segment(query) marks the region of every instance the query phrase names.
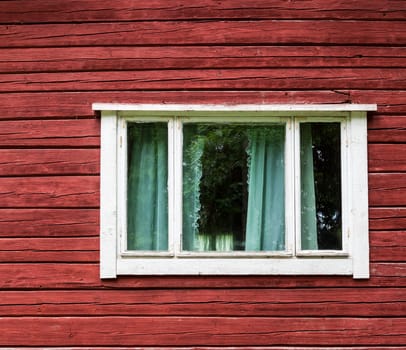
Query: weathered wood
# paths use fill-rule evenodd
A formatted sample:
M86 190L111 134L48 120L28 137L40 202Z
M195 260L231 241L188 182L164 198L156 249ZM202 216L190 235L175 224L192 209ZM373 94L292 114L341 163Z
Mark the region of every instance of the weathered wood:
M378 106L378 113L370 113L369 116L381 113L389 114L394 113L405 115L405 104L401 100L405 95L405 91L398 91L394 90L390 91L366 90L351 90L348 92L341 90L343 94L344 93L348 93L350 103L376 103Z
M157 22L152 21L144 22L98 23L54 24L8 25L0 25L0 47L44 47L77 46L174 45L187 45L196 44L200 45L281 44L314 44L318 45L322 44L383 45L403 45L406 39L406 29L403 21L319 21L315 20L299 21L262 20L264 21L247 21Z
M66 117L73 118L77 116L86 117L94 117L95 113L91 108L93 102L142 103L189 104L216 103L220 104L275 103L307 103L311 101L315 103L344 103L349 101L349 94L330 90L331 91L278 91L268 92L246 91L197 91L193 92L187 91L144 92L140 91L134 92L83 92L69 93L63 92L33 93L23 93L0 94L0 119L13 119ZM394 108L398 108L399 104L406 105L406 92L401 93L388 91L382 93L386 96L390 94ZM374 95L369 101L374 101Z
M14 1L0 2L0 23L74 22L154 20L220 19L271 19L275 18L282 19L364 19L373 19L380 20L399 19L403 20L406 16L404 3L400 0L373 1L363 0L343 0L335 1L311 0L304 3L296 1L287 4L284 0L279 0L270 2L265 0L253 0L241 2L230 0L224 0L220 2L212 0L190 0L186 2L179 0L168 2L164 0L155 0L149 1L141 6L137 3L129 0L111 1L103 0L82 2L74 0L66 0L62 2L35 0Z
M406 287L406 263L371 263L371 278L366 280L355 280L350 276L223 276L135 276L121 277L111 280L100 280L99 273L99 264L88 263L84 264L74 263L28 263L10 264L6 263L0 264L0 288L5 290L24 289L72 289L83 288L87 289L94 288L129 288L133 289L144 288L240 288L307 288L311 287L318 288L337 287L341 288L348 287L360 288L373 287Z
M65 146L74 147L98 147L100 144L100 120L96 119L77 119L73 120L50 120L52 121L40 120L8 121L2 122L0 130L0 146L13 147L36 147L40 146L43 147L56 146L61 147ZM74 115L74 108L70 111Z
M75 237L65 238L61 237L55 238L28 238L0 238L0 262L68 262L72 263L79 262L98 262L99 258L99 243L98 238L89 237L73 238ZM404 254L404 250L406 246L404 242L404 232L398 231L390 231L388 232L374 232L371 236L371 244L370 249L371 261L380 262L405 262L406 258Z
M315 289L194 289L122 290L46 291L0 291L0 316L102 316L107 315L114 316L160 316L244 316L299 317L305 314L309 317L344 316L365 317L404 316L406 308L406 294L404 288L366 288L361 291L356 288L327 288Z
M128 0L51 1L47 0L7 0L0 5L0 39L0 230L0 319L0 346L10 347L131 348L136 347L253 347L285 350L342 347L356 349L401 348L405 343L406 233L406 132L406 51L405 2L398 0L309 0L303 1L229 0L151 1L142 3ZM113 280L99 280L99 167L100 121L90 107L93 102L144 103L217 103L222 104L259 103L378 103L378 112L368 114L370 210L370 280L355 280L350 276L123 276Z
M274 346L245 346L241 347L233 346L222 346L222 348L229 350L236 350L240 349L249 350L308 350L310 347L292 346ZM369 345L368 347L360 346L351 346L351 350L405 350L406 347L398 346L379 346ZM87 350L91 349L98 350L130 350L134 347L122 347L124 346L116 347L104 347L98 346L94 347L86 346L88 347L75 346L75 350ZM181 348L177 347L169 346L160 346L160 349L171 349L193 350L197 348L194 346L182 346ZM218 346L199 346L199 350L218 350ZM332 350L336 350L336 347L318 347L318 349ZM65 350L65 348L61 348L59 349Z
M99 236L99 209L50 209L0 209L0 237L4 238L9 237L52 237Z
M0 262L88 262L98 262L99 258L98 242L98 238L63 238L59 237L55 238L0 238Z
M371 230L406 230L406 208L369 208L369 225Z
M369 144L368 149L368 163L370 172L406 172L406 143L404 144ZM406 138L406 131L405 136Z
M285 69L249 69L167 70L145 71L70 72L59 73L6 74L0 75L0 92L8 92L25 91L29 92L42 91L61 91L148 90L202 90L206 89L223 90L265 90L298 89L369 89L372 85L377 89L406 89L406 69L354 69L344 68L340 69L322 68L317 69L309 68L287 68Z
M97 175L99 172L100 154L98 149L32 149L18 149L14 150L6 149L0 149L0 176L33 175Z
M320 46L205 46L141 47L106 47L85 47L53 48L52 52L47 48L0 49L0 72L8 73L19 72L34 72L120 70L186 69L231 68L278 68L301 67L322 68L341 67L346 68L396 67L401 68L406 66L406 48L398 47L330 46L326 47Z
M204 317L200 318L186 317L107 317L24 317L20 318L6 317L0 319L0 328L5 331L0 333L0 341L2 345L37 346L90 345L108 345L112 346L123 345L133 346L182 345L223 345L227 344L240 345L299 344L324 345L333 344L358 345L381 344L384 337L386 345L401 344L406 341L406 336L402 333L406 326L406 319L402 318L288 318L280 317L276 318L266 317Z
M403 244L398 246L392 247L373 247L375 246L370 247L370 261L373 262L406 262L405 252L406 246Z
M406 231L372 231L370 234L370 257L371 261L378 262L406 262L406 257L405 253L406 247Z
M368 142L389 143L406 143L406 116L381 116L377 115L370 118L368 122Z
M28 177L6 178L0 178L0 208L13 208L30 207L34 208L41 207L61 207L65 208L74 207L99 207L99 177L95 176L73 176L53 177Z
M306 103L350 103L378 103L378 113L404 113L406 106L406 91L383 90L379 91L367 90L320 90L300 91L294 90L291 91L165 91L145 92L141 91L103 92L72 92L22 93L8 93L0 94L0 119L58 118L94 117L95 113L90 106L95 102L114 103L128 103L203 104L207 103L218 104L239 104ZM374 120L378 114L372 113L373 117Z
M369 174L369 206L406 206L406 173L392 173L388 174Z
M4 208L35 207L97 207L99 204L99 178L96 176L65 176L61 177L32 177L0 178L0 207ZM384 206L406 206L406 191L404 187L406 182L406 173L392 173L390 174L370 174L369 179L369 185L370 189L369 194L370 205L375 207Z

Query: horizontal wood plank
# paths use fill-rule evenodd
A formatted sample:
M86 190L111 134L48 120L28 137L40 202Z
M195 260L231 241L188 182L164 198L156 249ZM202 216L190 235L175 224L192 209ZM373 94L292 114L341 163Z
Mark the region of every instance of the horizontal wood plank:
M370 206L375 206L379 207L384 206L406 206L406 173L392 173L388 174L369 174L369 202Z
M358 318L288 318L280 317L276 318L242 317L207 317L201 318L181 317L69 317L65 318L47 317L0 318L0 328L4 330L0 335L0 343L7 346L18 345L44 346L83 345L108 345L112 346L123 345L133 346L182 345L246 345L293 344L326 345L333 344L357 345L380 344L384 341L386 345L393 344L401 344L406 341L406 336L402 334L406 326L406 318L372 318L368 319Z
M406 230L406 208L369 208L369 222L370 230Z
M75 119L73 120L50 120L52 121L40 120L6 121L1 122L0 135L0 146L5 147L67 147L99 147L100 143L100 119ZM71 111L72 115L76 114L73 108Z
M220 2L212 0L190 0L186 2L179 0L168 2L164 0L151 0L141 6L129 0L110 1L104 0L81 2L73 0L66 0L62 2L57 2L50 0L15 0L0 3L0 23L73 22L154 20L222 19L270 19L274 18L283 19L362 19L404 19L406 15L404 5L401 0L378 1L358 0L342 0L336 1L310 0L305 3L299 2L292 2L288 4L282 0L275 0L271 2L264 0L253 0L241 2L230 0L224 0Z
M309 347L295 346L271 346L222 346L222 349L231 350L237 350L241 349L248 350L309 350ZM380 345L370 345L366 347L364 346L351 346L350 350L405 350L406 347L402 346ZM75 350L90 350L88 349L97 350L130 350L134 347L119 346L109 347L99 346L88 346L84 347L80 346L75 346ZM169 346L160 346L161 349L171 349L193 350L197 348L194 346L182 346L181 348L177 347ZM199 346L199 350L218 350L218 346ZM337 350L337 346L324 346L322 347L318 347L318 350ZM67 347L58 347L58 350L71 350L71 348ZM27 347L26 349L33 350L37 348ZM42 347L44 349L50 349L46 348ZM51 347L50 350L54 350Z
M355 288L328 288L310 289L193 289L122 290L48 291L0 291L0 316L118 316L168 316L226 316L299 317L304 314L309 317L342 316L366 317L403 316L406 306L406 294L404 288L366 288L361 291Z
M377 89L390 89L399 90L406 89L406 69L390 69L384 68L376 69L368 68L364 69L344 68L340 69L322 68L317 69L309 68L292 68L288 69L247 69L171 70L137 71L77 72L53 73L7 74L0 75L0 92L8 92L65 91L144 90L203 90L207 89L222 90L260 90L307 89L311 90L324 89L369 89L372 85Z
M123 70L186 69L232 68L278 68L301 67L323 68L340 67L346 68L363 67L405 67L406 48L402 47L328 46L270 46L208 46L136 47L85 47L53 48L51 53L49 48L16 48L0 49L0 72L6 73L21 72L90 71Z
M288 91L159 91L151 92L135 91L131 92L127 91L116 92L112 91L96 92L69 92L25 93L8 93L0 94L0 119L56 118L94 117L95 113L92 109L92 103L98 102L111 103L133 103L184 104L261 104L312 103L316 104L333 103L378 103L378 113L404 113L406 109L406 90L399 91L383 90L379 91L369 90L316 90L306 91L290 90Z
M368 168L370 172L406 172L406 143L402 144L368 144ZM405 128L405 143L406 141L406 126ZM405 120L406 123L406 117Z
M99 242L98 237L71 237L67 238L63 237L23 237L25 238L4 236L4 238L0 238L0 263L5 262L68 262L72 263L79 262L99 262ZM405 231L372 231L370 238L370 259L374 262L406 262L406 258L404 251L406 248Z
M83 117L94 117L95 113L92 109L92 103L98 102L113 103L129 103L188 104L216 103L220 104L275 103L309 103L345 103L349 98L349 94L330 90L331 91L287 91L271 92L243 91L197 91L193 92L189 91L138 92L116 92L112 91L106 92L76 92L72 93L62 92L32 93L20 93L0 94L0 119L52 118L57 117L63 117L74 118L78 116ZM406 90L402 93L388 91L385 95L391 94L391 101L395 104L394 109L399 105L406 106ZM368 100L374 100L374 96ZM388 97L385 102L389 101Z
M4 208L35 207L95 207L99 206L99 176L68 176L58 177L30 177L0 178L0 207ZM406 191L405 187L406 179L406 174L402 173L378 174L369 174L369 197L370 205L374 207L387 206L406 206Z
M83 263L28 263L10 264L6 263L0 264L0 288L5 290L26 289L74 289L83 288L87 289L94 288L129 288L133 289L144 288L254 288L304 288L337 287L341 288L348 287L362 288L371 287L406 287L406 263L371 263L371 278L364 280L355 280L350 276L235 276L122 276L116 279L108 280L101 280L99 276L99 264Z
M264 20L262 21L212 21L190 22L185 21L169 22L134 22L100 23L10 25L0 25L0 47L47 47L70 46L116 46L139 45L145 46L154 45L212 45L269 44L273 45L284 44L294 44L298 45L311 44L341 45L345 44L358 45L403 45L406 39L406 29L403 21L320 21L314 20L298 21Z
M376 115L368 119L368 142L387 143L406 143L406 116L382 116Z
M100 157L98 149L8 149L0 149L0 176L14 176L21 175L25 176L32 175L97 175L99 172Z
M372 231L370 234L370 261L377 262L406 262L406 257L405 253L406 247L406 231Z
M70 237L99 236L99 209L16 209L12 209L0 209L0 238L21 237Z
M88 237L82 238L63 238L59 237L55 238L0 238L0 262L99 262L99 242L98 238Z
M5 178L0 178L0 208L43 207L61 207L65 208L74 207L80 207L82 208L99 206L99 176L64 176L62 177L27 177Z
M32 120L10 121L3 121L0 131L0 146L5 147L95 147L99 147L100 143L100 119L74 119L72 120ZM390 116L374 115L368 118L368 139L370 143L402 142L406 142L406 126L405 128L406 117L402 116ZM70 112L73 117L77 108L83 110L83 113L89 114L94 113L91 109L90 102L86 112L83 106L78 105L83 101L78 97L78 103L77 107L72 106ZM374 150L381 152L392 147L402 148L402 145L394 146L388 146L382 145L378 146L370 145L371 149L369 154L373 155ZM37 112L41 114L46 113L44 106ZM219 95L232 96L232 93L226 94L219 92ZM396 154L392 157L402 157L402 154ZM206 92L201 94L206 97ZM390 158L390 154L386 155Z

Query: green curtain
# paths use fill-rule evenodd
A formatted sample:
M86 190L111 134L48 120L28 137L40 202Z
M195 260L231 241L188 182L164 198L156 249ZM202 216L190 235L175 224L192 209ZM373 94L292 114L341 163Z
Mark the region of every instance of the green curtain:
M245 251L279 251L285 249L285 163L284 158L285 146L285 125L261 126L247 128L248 148L248 196ZM202 176L202 167L201 160L204 150L206 139L204 135L199 135L194 127L189 126L184 132L184 145L188 145L183 151L183 249L191 251L228 251L233 250L233 237L231 233L218 234L214 236L200 232L198 224L200 212L200 183ZM309 126L301 129L301 159L302 223L302 249L317 249L317 236L312 148L311 130Z
M300 168L301 178L301 249L306 250L318 250L317 233L316 202L315 193L314 174L313 157L312 142L311 123L300 123L300 158L301 164Z
M285 126L268 126L270 127L254 128L250 129L248 133L249 144L248 149L249 158L248 201L246 233L246 251L276 251L285 249L285 211L284 150Z
M168 201L167 196L168 150L167 125L163 123L135 123L128 126L128 180L127 215L127 250L163 251L168 249Z
M183 153L183 238L182 242L184 251L233 251L233 233L218 233L214 234L202 232L199 232L199 222L201 208L200 193L200 186L203 173L202 164L202 158L207 140L208 136L201 132L199 134L199 124L191 125L190 124L183 128L183 145L184 143Z

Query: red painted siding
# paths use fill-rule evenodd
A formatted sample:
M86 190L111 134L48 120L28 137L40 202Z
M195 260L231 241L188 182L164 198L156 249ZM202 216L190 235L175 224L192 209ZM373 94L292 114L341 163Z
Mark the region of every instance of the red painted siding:
M352 349L406 349L406 45L406 2L401 0L274 0L188 0L113 1L99 0L11 0L0 2L0 277L0 347L64 347L110 349L139 346L198 348L224 346L232 348L303 349L346 347ZM378 112L370 114L368 123L370 202L370 244L371 276L370 280L354 280L350 277L314 276L120 277L116 280L99 280L99 165L100 121L91 109L92 102L166 103L378 103Z

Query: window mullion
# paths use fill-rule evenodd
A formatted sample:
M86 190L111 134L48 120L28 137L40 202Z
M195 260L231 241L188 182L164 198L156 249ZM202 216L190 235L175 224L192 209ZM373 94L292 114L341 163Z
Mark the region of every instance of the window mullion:
M300 121L296 118L292 116L292 125L293 135L292 139L293 149L293 179L293 195L292 195L294 202L294 239L294 256L301 250L301 215L300 217L301 210L300 203L301 205L300 186Z
M285 126L285 154L284 158L285 174L285 243L285 251L290 254L294 254L295 248L294 229L294 222L291 220L294 215L294 144L293 145L294 137L294 124L292 123L292 119L287 119Z
M178 116L169 121L168 127L169 129L169 160L168 158L169 166L169 170L168 187L170 202L172 205L169 206L169 224L170 230L169 237L172 244L172 250L176 256L180 254L181 248L182 218L182 138L182 120Z

